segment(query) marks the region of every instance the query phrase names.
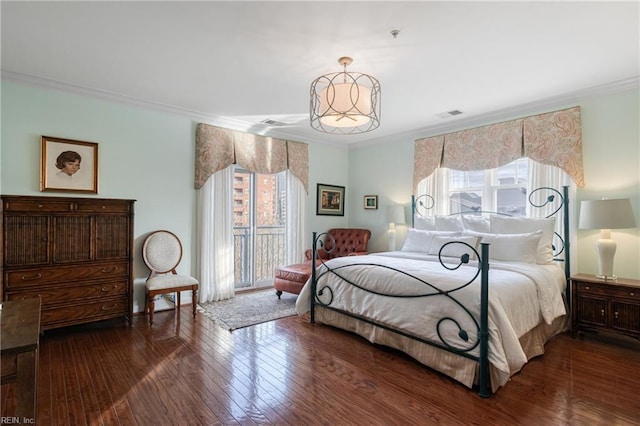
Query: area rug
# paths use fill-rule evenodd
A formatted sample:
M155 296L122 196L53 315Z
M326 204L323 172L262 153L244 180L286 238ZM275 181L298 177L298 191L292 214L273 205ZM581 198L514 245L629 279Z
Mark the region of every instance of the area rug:
M295 306L295 302L297 298L296 294L283 293L280 300L272 289L237 294L234 298L222 301L202 303L198 305L198 311L212 320L219 326L230 331L290 316L296 315Z

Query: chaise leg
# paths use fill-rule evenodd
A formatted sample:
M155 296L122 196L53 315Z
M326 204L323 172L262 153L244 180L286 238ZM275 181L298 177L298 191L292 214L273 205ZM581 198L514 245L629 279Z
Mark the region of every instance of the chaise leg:
M283 291L278 290L277 289L276 294L279 300L281 298L282 292Z

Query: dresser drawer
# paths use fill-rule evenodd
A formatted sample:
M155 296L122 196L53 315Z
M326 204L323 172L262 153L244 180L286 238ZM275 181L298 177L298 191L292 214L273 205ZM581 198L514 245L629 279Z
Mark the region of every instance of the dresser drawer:
M41 320L42 328L49 328L81 322L119 317L129 316L126 296L106 300L81 303L83 304L61 307L57 307L54 309L48 309L44 306L41 312Z
M71 212L74 208L74 202L66 200L39 200L17 199L4 199L4 210L10 212L19 211L32 213L37 212Z
M40 297L42 305L43 306L59 303L64 303L79 300L100 298L127 295L128 285L128 280L121 280L104 283L98 283L86 285L50 286L38 289L34 289L25 291L11 292L7 294L7 300L19 300Z
M620 286L606 285L582 282L574 282L578 294L585 293L595 295L608 296L618 298L622 298L640 301L640 288Z
M49 267L34 269L29 269L5 271L5 288L8 290L36 286L45 286L81 280L104 279L108 279L127 276L129 272L127 262L115 262L106 264L95 264L83 266Z
M90 201L83 200L76 203L75 210L79 212L94 213L128 213L130 210L130 204L127 202L101 202L100 200Z

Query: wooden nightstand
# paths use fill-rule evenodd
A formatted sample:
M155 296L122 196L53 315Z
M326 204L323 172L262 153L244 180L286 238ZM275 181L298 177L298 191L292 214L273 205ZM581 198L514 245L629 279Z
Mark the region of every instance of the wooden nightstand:
M640 280L619 278L614 281L606 281L592 275L578 274L571 278L572 284L572 332L574 336L580 331L587 329L612 332L640 339Z

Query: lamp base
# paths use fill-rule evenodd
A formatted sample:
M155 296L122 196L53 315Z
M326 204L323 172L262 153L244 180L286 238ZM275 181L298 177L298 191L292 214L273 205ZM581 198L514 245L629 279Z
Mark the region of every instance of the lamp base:
M388 251L395 251L396 249L396 237L395 224L390 222L389 227L389 228L387 232L388 242Z
M617 281L618 277L615 275L596 275L596 278L602 279L606 281Z
M598 272L597 277L602 278L606 280L611 279L615 279L615 275L613 273L614 256L616 251L616 243L612 239L602 238L596 242L596 248L598 255Z

